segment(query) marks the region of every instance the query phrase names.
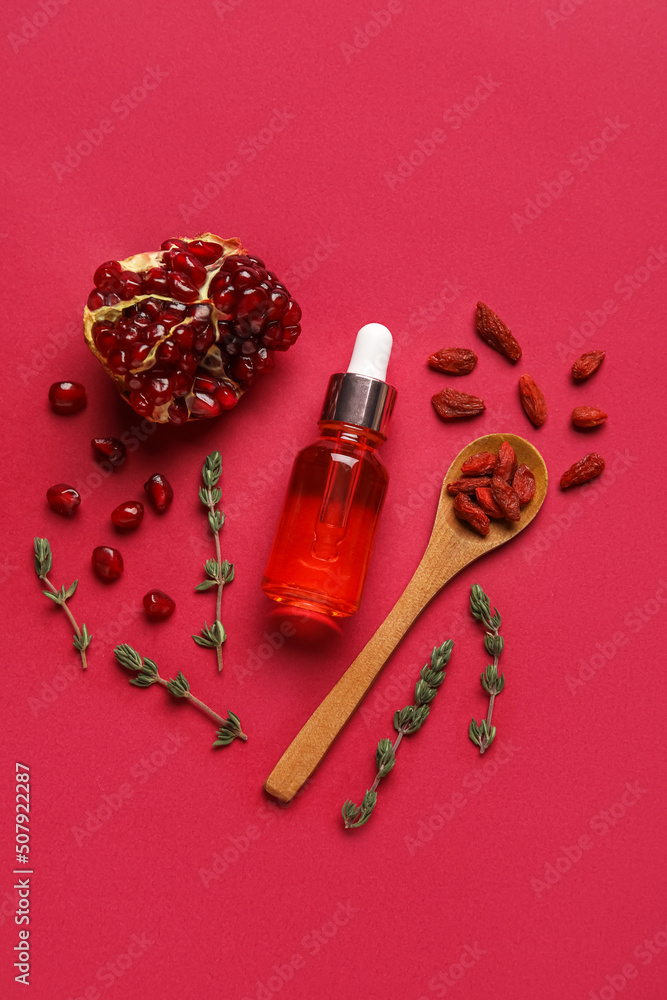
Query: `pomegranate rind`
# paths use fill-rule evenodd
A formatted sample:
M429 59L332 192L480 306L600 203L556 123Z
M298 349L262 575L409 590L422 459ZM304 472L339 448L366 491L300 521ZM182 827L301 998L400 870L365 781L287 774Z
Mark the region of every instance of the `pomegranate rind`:
M85 342L108 374L116 383L121 395L129 405L130 392L124 384L125 376L113 372L96 346L92 331L95 323L107 320L116 321L126 309L150 298L166 301L173 301L173 296L164 296L154 293L146 293L120 302L114 306L104 306L92 311L86 304L83 316L83 329ZM207 278L200 290L200 300L209 303L212 309L211 322L218 336L218 312L213 303L205 296L211 281L218 272L222 261L233 255L245 255L249 253L237 237L223 238L207 232L192 236L176 238L189 242L195 239L220 245L224 251L213 267L207 269ZM142 272L161 265L165 250L135 254L118 262L122 269L137 272ZM213 373L220 369L220 350L215 342L209 349L201 364ZM148 370L153 366L158 346L170 336L168 330L164 338L155 344L142 364L130 371L134 373ZM170 401L162 405L156 405L151 414L145 417L152 422L167 423ZM225 372L224 379L239 400L247 389ZM183 397L189 413L188 420L200 419L190 413L195 393L191 390Z

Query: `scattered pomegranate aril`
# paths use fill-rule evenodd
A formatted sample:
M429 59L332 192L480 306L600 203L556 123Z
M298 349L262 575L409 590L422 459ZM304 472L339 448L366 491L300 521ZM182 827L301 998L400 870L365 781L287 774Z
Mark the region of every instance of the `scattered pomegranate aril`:
M126 531L136 529L140 524L144 515L144 508L142 503L138 501L128 501L117 506L111 513L111 521L119 530Z
M126 457L126 447L122 441L113 437L95 438L91 440L91 444L95 457L99 461L107 461L116 466L122 464Z
M162 513L166 511L171 504L174 495L172 486L164 475L155 472L144 484L144 489L153 506L157 512Z
M192 240L177 238L166 240L158 251L100 265L94 273L95 285L84 313L84 335L89 346L116 382L123 397L142 416L156 422L182 424L188 420L210 418L233 406L259 375L273 369L273 351L285 351L299 338L301 309L273 272L267 270L260 258L246 254L238 239L225 240L207 232ZM214 372L219 384L213 392L204 393L194 385L198 376L208 376Z
M157 620L163 620L171 616L175 609L175 602L169 595L159 589L155 589L148 592L143 598L143 605L147 616L152 619Z
M63 415L73 414L82 410L86 405L87 400L85 387L80 382L67 381L55 382L50 386L48 396L51 407L54 412Z
M106 582L110 582L119 578L123 572L124 566L122 555L117 549L107 546L99 546L94 549L92 555L92 565L95 572L100 579Z
M46 496L50 507L56 512L64 516L70 517L73 516L81 501L80 495L75 488L63 483L59 483L51 487L47 490Z

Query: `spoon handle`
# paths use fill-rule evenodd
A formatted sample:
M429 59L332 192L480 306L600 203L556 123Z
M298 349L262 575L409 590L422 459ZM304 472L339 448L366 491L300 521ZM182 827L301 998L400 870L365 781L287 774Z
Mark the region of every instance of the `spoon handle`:
M442 570L427 552L405 590L385 620L351 665L305 724L272 771L264 786L267 792L283 802L289 802L314 771L340 732L370 688L387 660L420 613L444 585Z

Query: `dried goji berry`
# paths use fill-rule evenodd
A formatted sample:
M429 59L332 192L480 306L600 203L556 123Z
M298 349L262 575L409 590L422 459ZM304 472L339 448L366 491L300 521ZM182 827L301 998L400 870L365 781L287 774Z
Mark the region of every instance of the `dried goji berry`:
M477 355L470 349L458 348L444 348L429 356L428 363L432 368L445 373L455 375L464 375L470 373L476 366L478 359Z
M515 362L521 358L522 351L520 346L505 323L487 306L483 302L478 302L476 313L476 329L481 338L491 347Z
M567 488L574 485L579 485L599 476L606 466L604 460L598 453L589 453L580 460L572 465L562 476L560 482L561 488Z
M476 498L480 506L489 518L498 519L505 519L505 512L496 503L492 496L490 488L486 487L481 487L476 490Z
M597 371L605 357L605 351L595 350L583 354L572 366L572 374L575 380L584 380L588 378Z
M595 427L605 422L607 415L604 411L596 408L584 406L574 408L571 415L572 422L576 427L587 428Z
M454 510L457 517L467 522L477 531L482 535L488 535L490 528L490 523L489 519L482 509L471 501L469 497L464 493L460 493L456 495L453 505Z
M485 410L485 404L481 398L463 393L450 388L445 388L432 397L432 403L438 415L444 419L453 419L463 417L468 417L480 414Z
M532 472L525 463L518 466L512 481L512 487L517 494L519 498L521 505L528 503L534 496L536 487L534 477Z
M511 445L507 442L503 441L500 446L498 456L498 461L494 476L511 483L513 477L517 468L517 461L515 452Z
M505 515L509 520L518 521L520 518L520 501L518 495L510 484L504 479L494 475L491 482L490 488L492 496L499 507L504 511Z
M519 380L519 390L521 402L524 410L526 414L535 427L539 427L544 423L547 417L547 408L544 395L530 375L524 373Z
M477 478L462 478L447 484L447 492L453 495L460 493L474 493L477 488L490 485L491 480L490 477L479 477Z
M464 475L484 475L492 473L496 469L498 458L490 452L482 452L471 456L461 465L461 473Z

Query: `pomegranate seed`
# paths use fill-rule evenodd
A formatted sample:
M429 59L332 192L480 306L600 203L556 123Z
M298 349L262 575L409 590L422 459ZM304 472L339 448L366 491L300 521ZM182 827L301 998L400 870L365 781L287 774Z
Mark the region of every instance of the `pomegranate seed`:
M189 278L179 272L169 272L169 288L172 295L179 301L190 303L195 301L198 297L198 289Z
M229 386L224 385L215 391L215 396L221 405L223 409L230 409L235 406L238 401L238 398L235 391Z
M98 577L103 581L108 582L119 578L123 572L124 566L122 555L118 550L108 546L98 546L93 550L92 557L92 566Z
M147 293L165 295L169 294L168 272L162 268L155 267L148 270L144 278L144 286Z
M178 426L186 423L189 417L189 412L183 399L175 399L170 405L168 409L168 419L171 424Z
M123 270L120 275L121 281L120 287L114 290L120 294L123 299L131 299L140 294L142 283L142 278L138 273L127 270Z
M119 529L125 531L136 529L142 521L144 514L144 508L142 503L138 501L128 501L117 506L111 513L111 522Z
M94 273L93 280L94 285L100 290L104 292L118 290L118 279L121 272L120 264L116 261L112 260L100 265Z
M164 475L156 473L149 478L144 485L145 490L154 507L159 513L163 513L171 505L174 494L170 483Z
M86 317L87 339L117 383L122 394L143 417L178 425L188 420L212 417L231 407L259 374L273 369L273 350L286 351L300 335L301 310L281 281L254 255L234 252L234 244L212 237L193 239L172 238L163 242L161 254L151 256L161 264L145 267L146 255L138 255L123 263L108 260L96 270L89 305L98 315ZM195 383L198 377L210 378L213 360L217 361L214 384ZM101 307L113 307L116 320L100 316ZM216 343L219 351L208 354Z
M206 375L198 375L195 379L193 386L193 390L196 392L202 392L212 394L214 394L220 386L219 380L213 377Z
M219 245L208 241L195 240L188 244L188 252L196 257L204 265L213 263L219 259L223 252L223 248Z
M293 326L300 322L302 315L300 307L294 300L290 299L288 305L283 314L283 324L286 326Z
M126 457L126 448L123 442L116 438L111 437L105 438L95 438L91 440L91 445L93 449L96 459L100 461L107 461L114 465L119 465L123 463Z
M138 414L145 416L152 414L154 407L153 401L143 392L133 391L130 395L129 402Z
M174 271L180 272L187 276L193 283L197 287L201 286L206 279L206 269L197 258L185 251L180 250L174 252L171 258L171 265Z
M62 515L72 517L81 502L81 497L75 488L63 483L58 483L48 489L46 494L47 500L51 508L56 512Z
M143 606L148 617L157 620L163 620L171 616L175 609L175 602L169 595L159 589L155 589L148 592L143 598Z
M48 395L50 404L53 411L63 415L72 414L81 411L86 405L87 400L85 387L81 383L69 381L55 382L50 386Z
M125 351L119 350L113 350L109 355L107 359L107 363L111 371L121 376L127 375L129 371L129 358Z
M200 417L209 418L218 415L221 411L221 405L218 400L206 393L195 393L192 400L191 413Z

